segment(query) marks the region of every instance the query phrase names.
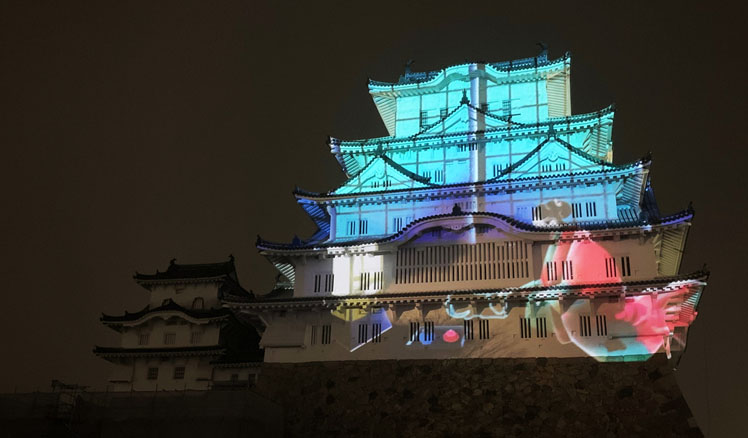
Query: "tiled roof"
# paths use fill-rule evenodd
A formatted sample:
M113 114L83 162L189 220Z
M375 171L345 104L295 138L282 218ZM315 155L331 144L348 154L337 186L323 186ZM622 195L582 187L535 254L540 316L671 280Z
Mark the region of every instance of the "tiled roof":
M126 312L122 315L115 316L103 314L100 319L103 323L115 323L135 321L148 314L160 312L175 311L179 312L196 319L200 319L224 317L231 314L222 308L216 309L188 309L181 306L172 300L168 300L166 304L151 309L150 306L146 306L145 308L137 312L133 313ZM237 297L242 295L233 295Z
M509 129L515 130L519 128L537 128L535 129L556 127L560 129L569 124L597 119L615 112L615 104L594 112L561 117L553 118L536 123L529 124L512 121L511 127L499 127L487 129L481 132L488 134L495 132L507 131ZM435 134L428 136L422 136L423 131L403 137L398 137L388 136L368 139L350 140L345 140L329 137L329 143L344 147L359 148L366 146L377 147L387 145L398 142L409 142L418 137L423 140L432 138L439 139L454 137L464 137L472 132L465 131L441 134ZM507 121L505 117L495 115L490 112L484 111L477 107L472 107L483 113L503 121ZM346 151L343 153L356 153L356 151ZM459 109L461 105L455 108L455 110Z
M531 68L542 67L558 63L564 61L570 57L568 52L561 58L549 61L545 49L542 53L535 57L526 58L502 62L488 63L478 62L490 66L499 71L504 72L523 70ZM379 87L400 86L425 83L434 79L444 72L447 68L440 70L424 72L415 72L407 71L399 77L398 81L394 83L381 81L369 80L370 86ZM467 65L470 63L464 63L451 66L446 68L454 67L462 65Z
M555 295L566 294L583 294L586 290L597 289L636 287L659 285L663 286L673 283L685 281L700 281L705 282L709 276L709 271L703 269L698 271L687 274L665 277L660 277L644 280L601 283L573 284L564 284L545 286L452 290L425 292L406 292L366 295L355 295L337 296L333 295L304 297L272 297L260 296L251 300L240 300L224 303L230 307L236 307L248 304L257 304L282 302L297 303L310 303L321 302L325 304L333 304L354 300L387 301L408 298L438 298L446 295L457 297L466 295L506 293L520 296L540 292L548 292Z
M433 184L435 188L453 188L475 186L494 183L505 183L510 184L531 181L539 181L551 179L557 179L561 177L566 176L577 178L579 177L596 175L614 171L634 169L640 166L645 167L651 165L651 156L649 154L638 161L621 165L616 165L605 162L600 165L605 168L580 172L573 172L569 171L564 174L555 172L551 175L544 176L538 175L516 178L511 178L499 179L503 176L506 176L519 165L523 163L543 145L549 140L545 140L524 158L513 165L503 170L501 174L484 181L476 182L463 182L439 185ZM355 196L377 195L419 191L426 190L430 190L433 188L409 189L403 189L375 192L363 192L355 194L348 194L318 193L296 188L293 194L303 197L332 199ZM575 151L581 156L588 156L584 151ZM591 156L589 156L596 161L603 161Z
M585 222L558 225L538 226L518 220L512 217L492 212L470 212L454 211L450 213L423 217L415 220L406 226L399 232L388 236L369 239L361 239L342 242L299 242L298 245L290 244L276 243L263 240L258 236L256 245L259 249L280 250L300 250L333 247L345 247L378 243L384 243L393 241L418 224L429 220L465 216L485 216L497 218L522 231L535 232L562 232L608 230L641 227L655 225L668 225L685 222L693 218L694 210L690 207L681 212L652 221L642 220L616 220Z
M235 273L234 257L230 256L228 261L219 263L201 264L177 264L176 259L172 259L169 266L166 271L162 272L157 270L155 274L146 274L136 273L133 278L140 283L141 282L168 280L195 279L210 278L225 276Z
M200 346L180 347L168 348L164 347L160 348L133 348L107 347L95 346L93 353L100 356L106 356L110 357L117 356L152 356L175 355L222 355L226 348L218 345L212 346Z

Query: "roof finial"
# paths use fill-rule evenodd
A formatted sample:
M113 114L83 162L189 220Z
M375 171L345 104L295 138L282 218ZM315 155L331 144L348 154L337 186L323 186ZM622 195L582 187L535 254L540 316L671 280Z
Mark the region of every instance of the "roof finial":
M234 258L233 254L229 254L229 260L230 262L234 262Z
M452 210L452 214L461 214L462 212L462 210L459 204L455 203Z
M541 50L541 55L546 54L547 52L548 47L544 42L540 42L540 41L536 43L540 48Z
M410 59L406 62L405 67L405 74L407 75L411 73L411 66L414 62L414 60L412 59Z
M470 101L467 96L466 91L464 88L462 97L460 103L461 104L469 104L470 102Z
M176 260L177 260L176 258L172 258L170 261L170 266L176 265L175 264Z
M549 127L547 135L549 139L551 138L555 138L556 136L556 131L554 125L552 123L548 125L550 126Z

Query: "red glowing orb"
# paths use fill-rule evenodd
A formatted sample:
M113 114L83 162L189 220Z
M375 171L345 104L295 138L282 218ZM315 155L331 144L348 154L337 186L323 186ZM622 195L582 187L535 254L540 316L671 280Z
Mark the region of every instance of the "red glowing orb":
M452 343L457 341L460 339L460 335L452 329L448 329L442 336L443 340L448 343Z

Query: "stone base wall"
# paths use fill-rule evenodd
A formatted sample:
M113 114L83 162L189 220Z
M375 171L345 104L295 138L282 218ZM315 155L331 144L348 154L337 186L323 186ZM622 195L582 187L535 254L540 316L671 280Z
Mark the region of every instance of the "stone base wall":
M645 362L617 363L599 363L589 358L483 359L329 362L287 364L264 363L256 391L283 405L285 435L291 437L323 436L328 437L495 437L672 437L703 437L679 389L671 365L663 355L657 355Z

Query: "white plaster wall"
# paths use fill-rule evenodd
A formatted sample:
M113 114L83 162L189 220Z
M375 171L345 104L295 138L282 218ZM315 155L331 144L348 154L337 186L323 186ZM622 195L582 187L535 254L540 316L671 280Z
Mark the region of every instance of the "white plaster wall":
M616 316L626 305L625 300L614 298L602 298L594 300L579 300L562 303L556 302L541 306L533 304L512 308L505 318L489 319L490 339L479 340L479 318L474 318L474 338L463 343L422 345L419 341L409 345L410 322L419 321L423 329L423 321L434 321L437 332L443 327L451 327L461 333L464 320L451 318L442 306L424 310L412 306L392 307L386 310L387 319L393 324L391 329L383 333L381 343L369 342L359 347L357 337L359 320L344 321L345 313L315 312L298 312L297 319L305 322L303 329L297 323L293 327L280 320L274 320L272 324L279 330L303 330L304 345L298 348L266 348L265 362L291 362L357 360L490 357L580 357L604 351L613 356L623 356L637 351L623 348L621 341L638 335L636 330L629 324L616 320ZM327 345L317 344L311 345L311 326L329 324L332 328L332 342ZM579 315L590 315L592 336L580 336ZM521 338L519 317L532 317L531 338ZM548 337L537 338L534 317L546 317ZM596 315L605 315L607 319L607 336L596 336Z
M181 318L179 313L159 315L149 319L143 324L137 326L124 328L121 337L123 348L136 348L140 347L147 348L175 347L217 345L219 340L220 326L216 323L194 324ZM176 337L175 343L168 345L164 343L164 337L166 333L174 333ZM139 345L139 337L141 333L149 333L149 341L147 345ZM202 333L198 343L191 343L191 334L194 330ZM164 320L163 317L169 317L168 321Z
M220 307L220 303L218 297L218 283L199 283L197 284L165 285L155 285L151 286L150 305L152 308L161 306L166 299L170 299L185 308L192 308L194 299L200 297L204 299L204 309Z

